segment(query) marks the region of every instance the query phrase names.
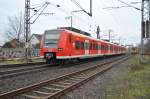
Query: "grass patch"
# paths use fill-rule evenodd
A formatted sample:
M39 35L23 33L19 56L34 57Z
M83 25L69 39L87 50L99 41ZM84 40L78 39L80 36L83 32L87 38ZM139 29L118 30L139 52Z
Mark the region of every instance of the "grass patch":
M119 76L114 79L113 79L112 83L106 91L106 99L150 99L150 64L147 64L143 65L139 64L138 59L139 61L139 57L137 56L136 56L132 59L131 59L129 68L125 71L120 74L119 75Z

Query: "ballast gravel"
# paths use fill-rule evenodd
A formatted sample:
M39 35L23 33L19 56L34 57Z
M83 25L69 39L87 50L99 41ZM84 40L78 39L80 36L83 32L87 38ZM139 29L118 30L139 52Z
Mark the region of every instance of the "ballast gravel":
M31 85L31 84L40 83L38 82L43 81L55 78L61 76L65 74L71 73L77 71L91 67L94 65L101 63L105 61L107 61L110 59L104 59L100 58L102 59L96 61L83 64L81 64L70 66L68 65L64 66L60 66L50 67L45 70L40 71L36 72L32 72L27 74L15 76L15 77L8 78L2 79L0 79L0 94L14 90L20 88Z

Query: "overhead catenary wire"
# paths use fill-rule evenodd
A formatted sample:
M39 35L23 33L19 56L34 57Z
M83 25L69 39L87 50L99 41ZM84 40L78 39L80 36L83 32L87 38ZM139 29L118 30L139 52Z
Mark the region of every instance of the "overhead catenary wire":
M31 20L41 9L42 11L42 7L43 9L45 5L46 7L46 3L45 3L36 11L35 12L30 18Z
M47 3L45 3L45 5L42 7L43 9L41 11L35 19L31 24L33 24L39 17L44 11L47 7L50 4L47 2ZM45 7L44 6L45 6ZM44 8L43 7L44 7Z
M87 12L76 0L70 0L75 4L84 12L90 16L92 16L92 0L90 0L90 13Z
M128 6L136 9L136 10L140 10L141 12L141 9L131 5L121 0L117 0L120 2Z

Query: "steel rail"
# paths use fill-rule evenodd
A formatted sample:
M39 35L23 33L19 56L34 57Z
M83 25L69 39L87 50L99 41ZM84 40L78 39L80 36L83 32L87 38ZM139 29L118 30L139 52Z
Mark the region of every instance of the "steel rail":
M22 99L24 96L27 99L50 99L61 96L62 95L73 89L78 87L88 81L100 74L101 74L110 69L114 66L128 59L128 57L122 57L109 62L105 62L94 66L89 68L68 74L62 76L51 80L43 81L39 83L22 88L9 92L5 93L0 95L0 99L9 99L9 98L13 99L13 97L18 99Z
M32 72L37 72L42 71L48 68L49 67L53 67L58 65L60 64L45 64L41 65L36 63L36 64L40 66L35 66L35 64L33 65L32 63L31 65L29 64L27 65L26 63L25 68L21 68L23 67L21 64L20 68L18 65L17 68L18 69L13 69L13 67L10 68L12 69L8 68L11 70L8 70L0 71L0 79L4 79L17 76L20 75L21 75ZM62 67L64 65L68 65L69 64L69 67L71 65L75 65L82 64L94 61L98 60L96 59L91 60L89 61L90 60L86 61L88 60L83 60L77 63L73 63L63 64ZM31 66L33 67L28 67Z
M42 62L35 62L33 63L29 63L17 64L10 64L4 65L0 65L0 68L11 68L16 67L25 66L36 65L40 64L41 65L46 63Z

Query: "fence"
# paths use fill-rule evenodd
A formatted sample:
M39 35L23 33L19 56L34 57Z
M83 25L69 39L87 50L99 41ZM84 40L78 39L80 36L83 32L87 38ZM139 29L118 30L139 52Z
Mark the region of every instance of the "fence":
M25 49L14 49L10 48L10 49L5 48L1 48L0 51L0 60L7 60L17 58L24 58L25 56ZM31 52L32 53L31 56L34 57L39 57L40 56L39 53L40 49L32 49Z

